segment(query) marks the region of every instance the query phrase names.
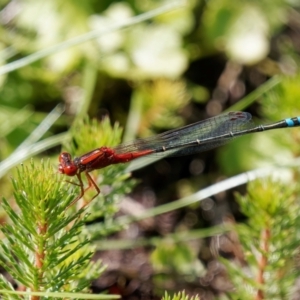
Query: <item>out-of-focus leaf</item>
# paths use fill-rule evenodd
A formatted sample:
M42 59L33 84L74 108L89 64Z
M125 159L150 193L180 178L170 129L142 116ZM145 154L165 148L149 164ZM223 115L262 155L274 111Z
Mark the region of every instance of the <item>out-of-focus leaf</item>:
M245 64L253 64L258 62L265 58L269 51L269 35L281 26L280 18L284 19L286 12L286 5L281 1L270 2L266 1L261 2L247 1L233 2L229 0L215 0L209 2L203 16L203 25L205 37L207 38L206 42L211 46L221 51L225 51L232 60ZM278 16L277 20L274 16Z
M94 15L90 17L89 22L91 29L97 30L111 26L128 19L133 16L133 12L131 8L127 3L123 2L117 3L112 3L104 13L100 15ZM125 40L125 33L122 31L116 31L99 38L97 40L98 45L101 52L109 54L116 51L122 47Z
M150 26L140 26L131 31L127 47L134 64L138 70L136 73L143 77L147 76L156 77L160 77L177 78L187 67L187 55L181 47L181 36L173 29L163 25L154 25Z
M240 63L245 64L253 64L258 62L265 58L269 51L269 40L268 36L269 30L267 21L264 16L262 12L257 9L253 7L245 9L239 17L234 23L231 27L229 32L225 41L225 48L229 57Z

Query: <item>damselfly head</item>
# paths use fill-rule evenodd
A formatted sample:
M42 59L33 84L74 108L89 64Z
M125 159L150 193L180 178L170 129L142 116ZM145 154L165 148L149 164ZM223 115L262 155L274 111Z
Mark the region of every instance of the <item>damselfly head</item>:
M65 174L69 176L72 176L76 175L78 168L74 163L70 154L66 152L62 152L59 157L59 161L60 163L58 167L58 171L62 174Z

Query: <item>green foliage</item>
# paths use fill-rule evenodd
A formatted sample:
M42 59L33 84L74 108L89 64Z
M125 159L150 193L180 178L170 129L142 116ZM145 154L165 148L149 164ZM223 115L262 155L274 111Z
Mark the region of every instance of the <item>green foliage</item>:
M223 263L227 265L231 279L234 285L234 291L231 295L231 299L253 299L254 295L260 294L263 299L285 299L291 292L296 280L300 273L300 270L298 266L300 217L298 212L299 204L298 198L299 193L299 189L294 186L288 185L283 182L271 180L251 182L248 187L248 194L245 196L238 196L238 200L242 211L248 218L247 224L242 224L238 225L237 230L244 254L244 269L223 259Z
M185 281L192 281L199 277L204 276L205 272L204 267L200 261L197 257L197 252L192 250L191 244L187 243L177 242L177 244L174 240L168 239L165 241L161 241L151 255L151 262L156 275L154 279L156 288L157 287L165 288L167 286L167 282L171 282L174 277L180 278Z
M2 266L14 279L22 289L27 289L38 292L78 292L87 291L92 279L98 277L103 270L99 263L94 264L90 262L94 250L89 246L89 239L87 234L83 229L87 216L84 209L72 213L68 207L75 195L64 187L64 183L54 174L49 162L37 165L32 162L18 168L17 178L12 180L14 190L15 206L10 205L5 198L1 203L9 218L9 222L0 227L4 237L0 242L0 262ZM0 288L12 290L12 286L1 276L0 281ZM7 296L2 299L22 299L20 296Z
M155 270L159 273L161 272L166 273L174 274L174 272L183 276L199 276L203 275L204 269L201 263L197 258L196 254L192 251L190 246L185 243L175 243L171 240L169 241L161 242L152 253L151 258L152 263Z
M190 98L185 82L178 80L176 81L164 79L160 79L153 82L145 82L138 85L132 96L132 104L133 110L130 114L135 114L135 120L138 114L140 115L139 122L134 124L136 129L133 133L137 132L139 136L144 137L153 134L153 129L160 128L170 129L182 126L184 125L182 118L175 113L187 105ZM140 107L139 111L136 107Z
M185 295L185 291L183 291L178 293L171 296L167 294L169 293L165 292L164 298L163 296L162 300L199 300L201 299L197 296L194 296L190 297L187 295Z
M296 116L300 114L300 101L299 103L300 92L299 85L300 75L296 74L295 76L291 77L286 77L281 79L280 84L276 85L270 92L263 95L263 99L261 101L262 106L261 110L263 115L268 119L274 121L284 118L288 116Z

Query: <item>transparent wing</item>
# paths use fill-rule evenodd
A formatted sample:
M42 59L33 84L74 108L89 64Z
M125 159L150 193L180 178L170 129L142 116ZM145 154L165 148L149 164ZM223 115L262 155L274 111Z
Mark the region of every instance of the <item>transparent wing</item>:
M251 121L252 117L250 113L244 112L231 112L220 115L177 129L171 130L155 136L144 139L140 139L133 142L126 143L118 146L114 149L117 154L136 152L144 150L153 150L154 153L163 153L163 155L178 156L191 154L211 149L224 144L233 138L231 137L223 137L221 135L233 133L253 127ZM204 141L212 138L214 138L214 141ZM194 145L188 145L194 142Z

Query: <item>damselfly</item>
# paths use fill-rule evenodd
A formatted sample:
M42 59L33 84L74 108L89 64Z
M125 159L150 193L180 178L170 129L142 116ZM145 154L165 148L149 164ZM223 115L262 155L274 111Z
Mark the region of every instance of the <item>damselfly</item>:
M282 128L300 126L300 117L289 118L273 123L255 126L251 121L252 117L250 113L244 112L231 112L201 121L151 137L134 141L129 143L125 143L113 148L103 146L76 158L72 159L71 155L67 152L62 152L59 157L59 172L68 176L77 176L80 188L80 194L72 203L76 203L84 194L86 190L93 186L98 193L90 200L93 200L101 191L89 173L94 170L103 168L112 164L125 163L144 156L152 155L156 153L162 153L166 156L179 156L191 154L211 149L224 144L236 137L251 133ZM85 189L81 175L84 171L88 181L88 185Z

